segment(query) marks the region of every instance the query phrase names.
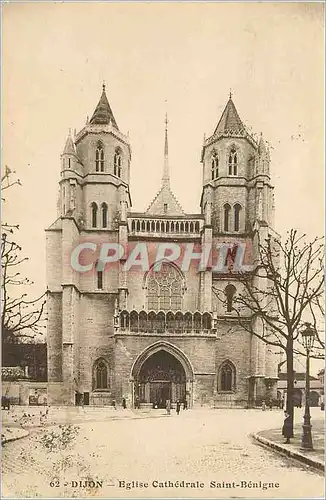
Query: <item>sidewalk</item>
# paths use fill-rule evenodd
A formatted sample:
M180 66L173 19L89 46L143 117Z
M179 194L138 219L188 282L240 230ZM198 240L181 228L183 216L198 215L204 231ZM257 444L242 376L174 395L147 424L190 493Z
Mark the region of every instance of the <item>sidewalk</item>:
M300 449L301 445L302 425L294 425L294 433L295 437L291 439L291 444L284 444L284 438L281 433L281 429L274 429L263 431L253 435L254 439L278 452L282 453L290 457L298 460L319 470L325 471L324 440L324 420L312 421L312 436L314 451L304 451Z
M16 427L2 427L1 434L1 443L2 445L8 442L13 441L20 439L29 435L28 431L24 429Z

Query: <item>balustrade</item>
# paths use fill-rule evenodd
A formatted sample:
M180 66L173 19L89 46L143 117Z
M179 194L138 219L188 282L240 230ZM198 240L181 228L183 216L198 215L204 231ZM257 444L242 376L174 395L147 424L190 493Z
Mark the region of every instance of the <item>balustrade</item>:
M193 313L189 312L184 313L180 312L175 313L171 311L165 312L161 311L157 312L152 311L148 313L144 311L122 311L116 321L116 329L123 332L144 333L157 333L161 334L169 332L178 334L185 333L208 333L213 330L212 321L212 316L209 312L201 313L197 312Z
M200 234L201 229L203 221L194 219L192 220L179 220L149 219L133 218L129 218L128 221L129 231L132 233L151 233L184 234Z

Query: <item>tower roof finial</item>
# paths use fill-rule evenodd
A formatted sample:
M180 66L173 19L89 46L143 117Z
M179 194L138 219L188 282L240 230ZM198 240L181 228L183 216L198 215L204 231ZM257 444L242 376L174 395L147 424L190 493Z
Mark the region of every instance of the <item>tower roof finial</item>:
M106 83L105 85L105 80L103 80L102 88L105 93Z
M232 88L230 88L229 97L229 99L232 99L233 94L232 93Z

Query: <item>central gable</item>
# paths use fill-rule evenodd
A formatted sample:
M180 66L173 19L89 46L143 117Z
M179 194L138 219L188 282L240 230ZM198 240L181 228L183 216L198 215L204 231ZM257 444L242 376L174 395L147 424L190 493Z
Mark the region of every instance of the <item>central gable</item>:
M171 190L170 187L165 185L159 191L154 199L151 203L146 211L146 214L155 215L181 216L185 214L182 208L177 199Z

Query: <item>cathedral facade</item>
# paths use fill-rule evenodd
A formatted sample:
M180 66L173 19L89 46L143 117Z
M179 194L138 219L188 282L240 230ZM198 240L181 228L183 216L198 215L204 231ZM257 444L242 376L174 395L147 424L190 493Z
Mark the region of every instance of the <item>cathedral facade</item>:
M247 263L255 259L258 238L265 238L273 232L273 188L271 184L269 153L262 136L258 142L249 134L239 116L231 95L212 135L205 139L202 148L202 194L198 213L186 214L170 188L167 121L166 119L162 183L158 193L145 212L132 211L130 187L131 149L128 137L119 130L103 85L103 91L95 111L82 130L73 137L69 134L61 158L61 176L58 201L58 218L46 231L47 248L48 360L48 404L78 404L101 405L120 404L124 397L129 406L152 406L165 407L167 401L186 401L188 406L243 407L251 406L259 399L276 395L277 371L277 357L270 348L239 326L231 301L241 289L241 283L229 262L229 252L222 267L210 262L201 269L195 257L185 269L177 259L164 258L157 264L150 262L160 244L172 244L200 253L207 245L213 248L242 246L249 249ZM102 268L95 265L80 272L71 265L71 253L82 242L90 242L98 248L105 244L117 244L127 249L141 244L147 248L150 256L148 267L134 266L128 269L125 253L113 265ZM82 253L98 263L98 254L86 251Z

